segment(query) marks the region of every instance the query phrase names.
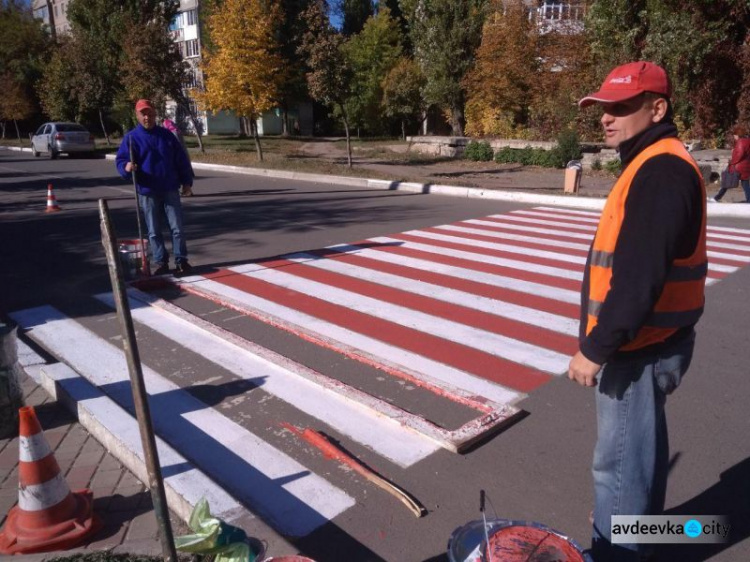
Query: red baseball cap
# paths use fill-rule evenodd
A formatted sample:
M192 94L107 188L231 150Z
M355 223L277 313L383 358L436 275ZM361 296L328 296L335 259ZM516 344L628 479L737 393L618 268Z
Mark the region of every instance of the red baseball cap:
M139 99L136 104L135 106L135 110L136 112L140 112L144 109L149 109L154 110L154 106L152 104L150 100L144 99Z
M671 97L671 85L666 72L662 67L650 62L640 61L619 66L612 70L603 83L600 90L581 99L578 103L579 107L584 108L595 103L614 103L627 100L637 96L644 92L651 92L662 95L667 98Z

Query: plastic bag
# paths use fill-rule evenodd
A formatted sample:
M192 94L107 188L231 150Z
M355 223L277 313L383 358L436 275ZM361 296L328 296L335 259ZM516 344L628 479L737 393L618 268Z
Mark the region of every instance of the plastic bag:
M193 534L175 537L175 546L178 551L206 555L214 555L214 562L253 562L257 559L255 553L251 550L246 533L242 529L227 524L211 515L208 503L205 498L201 498L194 508L189 521L189 526Z

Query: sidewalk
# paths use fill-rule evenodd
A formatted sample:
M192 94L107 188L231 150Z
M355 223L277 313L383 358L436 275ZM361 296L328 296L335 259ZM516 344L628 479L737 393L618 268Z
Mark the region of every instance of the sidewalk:
M25 374L22 383L25 405L34 406L46 438L71 490L90 488L95 498L94 509L103 522L103 527L88 543L75 550L12 557L15 562L35 562L69 554L102 551L160 556L162 552L150 493L145 486L80 425L73 415L60 404L51 400L45 391ZM0 440L0 525L4 524L8 512L18 502L18 480L19 442L17 438ZM189 533L188 527L173 514L171 518L174 536ZM11 558L0 555L0 559Z

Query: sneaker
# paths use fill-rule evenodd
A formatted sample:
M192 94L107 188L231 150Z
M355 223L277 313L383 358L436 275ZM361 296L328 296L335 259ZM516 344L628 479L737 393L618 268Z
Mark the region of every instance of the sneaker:
M157 268L153 271L152 275L156 276L165 275L170 273L169 265L166 263L160 263L162 264L158 264Z
M176 264L176 273L183 275L188 274L192 272L193 268L186 259Z

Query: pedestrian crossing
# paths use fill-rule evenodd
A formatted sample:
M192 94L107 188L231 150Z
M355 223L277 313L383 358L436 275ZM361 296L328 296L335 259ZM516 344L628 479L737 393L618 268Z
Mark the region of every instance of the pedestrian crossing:
M444 447L457 450L514 415L522 398L566 371L570 356L577 351L578 303L586 255L598 221L598 212L536 207L274 257L175 280L184 291L275 326L324 347L477 410L477 418L452 432L406 411L276 355L154 296L130 291L132 315L136 324L193 351L242 381L262 381L263 391L397 466L406 469ZM144 369L159 436L284 534L301 537L355 505L355 495L328 481L287 451L279 450L249 429L230 420L166 378L155 365ZM12 314L29 335L127 409L132 408L124 354L113 344L49 306ZM714 284L750 263L750 229L708 226L709 284ZM112 308L111 295L97 295L99 300Z

